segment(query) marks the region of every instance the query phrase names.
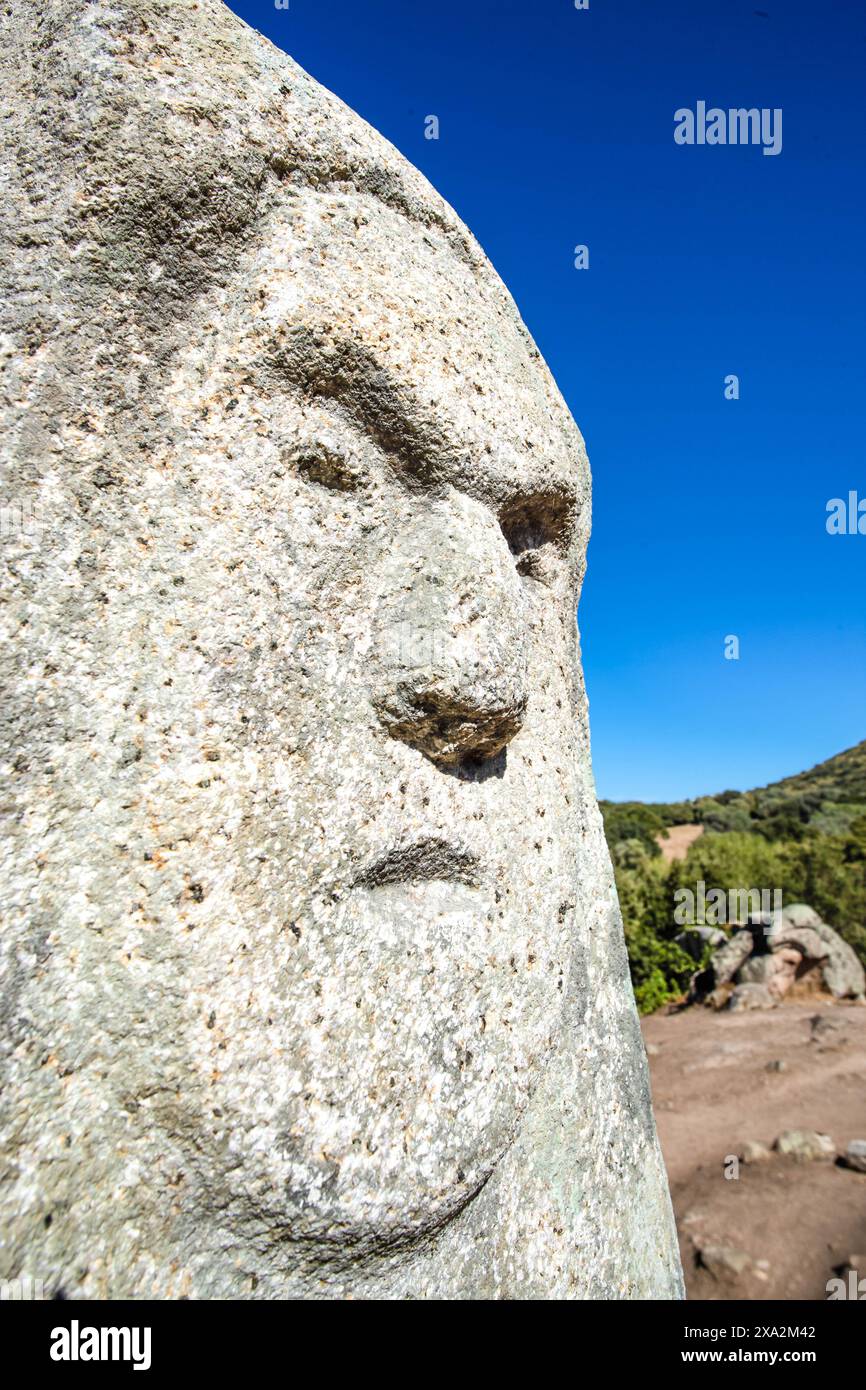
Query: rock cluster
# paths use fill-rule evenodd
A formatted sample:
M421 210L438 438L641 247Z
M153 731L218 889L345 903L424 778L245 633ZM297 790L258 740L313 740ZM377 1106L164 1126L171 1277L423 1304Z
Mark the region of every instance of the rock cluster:
M740 1147L739 1156L744 1163L751 1164L768 1162L775 1154L790 1158L799 1163L820 1162L837 1162L844 1167L860 1173L866 1173L866 1140L856 1139L850 1141L844 1151L840 1153L836 1142L827 1134L812 1130L794 1129L784 1131L778 1135L773 1144L772 1149L760 1141L752 1140L745 1141Z
M712 1223L705 1210L691 1209L682 1218L682 1230L694 1252L696 1268L705 1270L718 1285L737 1288L738 1296L745 1298L761 1297L760 1285L767 1283L774 1269L766 1258L757 1258L737 1243L744 1233L738 1230L719 1235L719 1222ZM866 1140L855 1139L841 1152L831 1136L814 1130L793 1129L781 1132L771 1146L759 1140L748 1140L740 1144L737 1153L739 1160L750 1167L758 1165L766 1170L763 1175L755 1173L755 1182L762 1176L775 1184L779 1182L778 1173L773 1171L773 1165L785 1160L796 1165L835 1165L866 1175ZM852 1255L836 1272L845 1276L851 1268L861 1273L862 1256Z
M803 904L793 904L778 913L755 916L744 926L738 927L711 956L708 969L694 978L691 997L704 997L716 1007L726 1007L734 1011L775 1007L796 984L804 980L840 999L862 999L866 993L866 972L851 946L811 908Z

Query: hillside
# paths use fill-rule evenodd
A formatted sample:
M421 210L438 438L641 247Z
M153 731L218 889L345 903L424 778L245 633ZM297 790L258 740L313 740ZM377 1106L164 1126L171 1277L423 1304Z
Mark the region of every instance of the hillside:
M866 740L828 759L809 770L784 779L759 790L764 793L776 793L784 796L808 793L820 793L823 799L835 801L866 803Z
M807 831L828 834L846 834L854 822L866 815L866 740L810 769L759 788L743 792L732 790L677 803L601 802L609 843L635 838L648 847L658 834L671 825L702 824L707 831L758 833L772 839L801 839Z

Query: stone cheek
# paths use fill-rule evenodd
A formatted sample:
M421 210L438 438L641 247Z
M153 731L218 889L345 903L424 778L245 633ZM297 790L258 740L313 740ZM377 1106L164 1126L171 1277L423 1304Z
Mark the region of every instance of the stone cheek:
M83 0L34 14L18 5L2 59L20 150L3 180L28 244L9 244L13 381L3 432L9 496L41 524L4 542L4 730L10 773L2 1059L11 1172L3 1188L3 1278L42 1270L68 1296L679 1297L679 1265L609 864L595 800L574 618L589 525L589 475L582 440L505 289L453 212L376 133L222 7L125 0L98 26L83 23ZM60 127L82 134L80 146L54 139Z

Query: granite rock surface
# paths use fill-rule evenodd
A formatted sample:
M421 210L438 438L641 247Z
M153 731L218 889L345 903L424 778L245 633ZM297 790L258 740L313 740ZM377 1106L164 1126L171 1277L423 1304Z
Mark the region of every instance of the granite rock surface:
M682 1295L680 1266L612 876L596 802L575 617L590 521L590 480L582 438L508 293L465 227L419 173L376 132L216 0L10 0L0 15L4 121L3 196L3 750L0 1276L34 1275L67 1297L669 1298Z

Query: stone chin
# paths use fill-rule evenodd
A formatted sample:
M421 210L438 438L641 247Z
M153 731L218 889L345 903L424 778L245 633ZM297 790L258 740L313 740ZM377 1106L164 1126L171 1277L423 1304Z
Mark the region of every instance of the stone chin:
M317 924L308 917L296 957L297 977L286 985L282 1017L276 999L267 1019L249 1012L235 1019L218 994L210 996L223 1027L233 1031L232 1045L195 1142L210 1149L209 1171L226 1187L231 1201L280 1240L345 1249L348 1258L416 1241L446 1223L482 1189L512 1141L561 1027L563 962L543 943L547 912L500 916L485 888L440 878L390 882L384 867L333 914L318 921L322 940L340 943L341 968L310 989L310 962L318 956ZM517 977L515 953L528 938L538 940L538 970L529 980ZM227 1148L211 1148L213 1106L230 1119Z

